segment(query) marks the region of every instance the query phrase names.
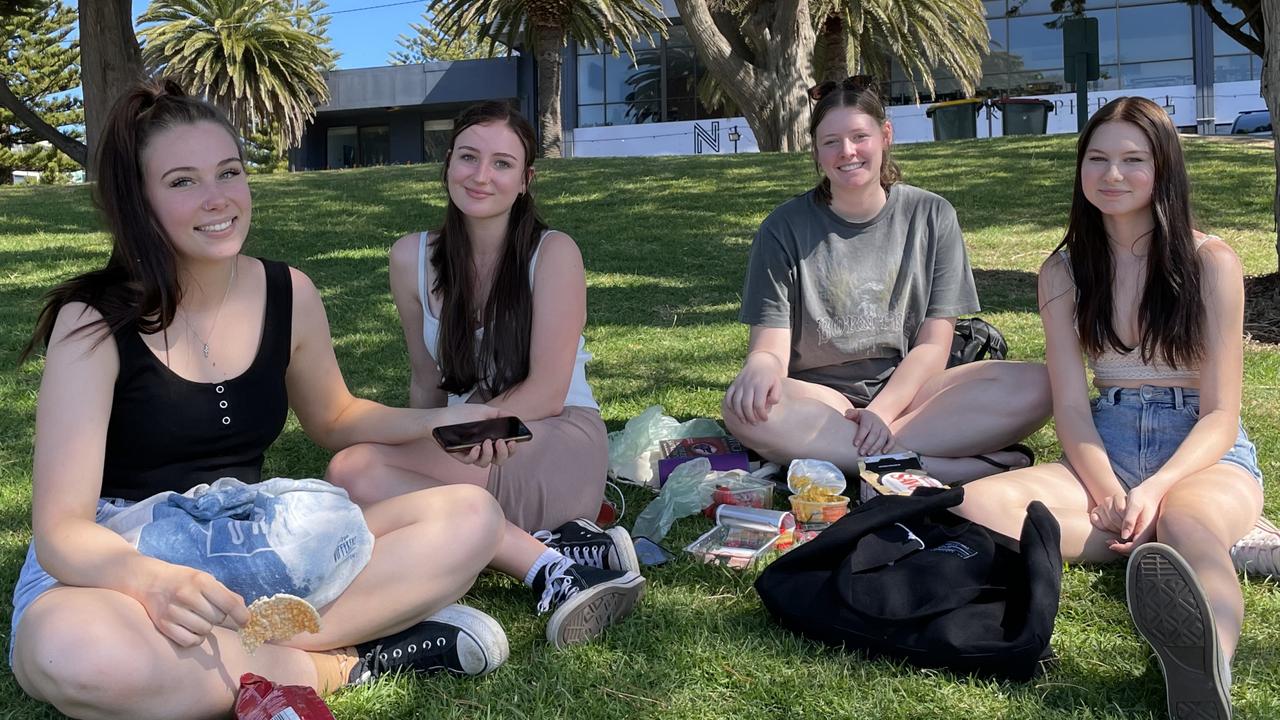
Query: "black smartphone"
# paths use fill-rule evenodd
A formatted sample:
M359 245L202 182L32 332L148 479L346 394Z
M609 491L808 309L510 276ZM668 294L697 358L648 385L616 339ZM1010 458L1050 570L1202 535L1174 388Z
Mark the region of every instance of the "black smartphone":
M672 559L674 555L665 548L646 537L640 536L633 539L634 548L641 565L652 566L660 565Z
M509 440L524 443L532 438L531 432L518 417L509 416L479 421L435 427L432 432L433 436L443 449L449 452L466 452L487 440Z

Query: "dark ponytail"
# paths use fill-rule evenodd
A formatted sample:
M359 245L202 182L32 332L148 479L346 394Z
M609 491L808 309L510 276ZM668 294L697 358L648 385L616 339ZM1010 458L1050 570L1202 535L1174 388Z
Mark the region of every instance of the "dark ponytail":
M137 84L115 103L107 120L97 151L98 178L93 197L112 239L112 251L105 267L67 280L47 293L32 336L18 361L26 360L40 346L48 346L59 310L69 302L82 302L96 309L102 316L102 320L76 328L75 332L101 332L98 342L124 328L135 325L140 333L151 334L167 328L181 299L175 251L147 202L140 155L155 134L168 128L208 121L224 127L235 141L243 159L239 136L220 111L199 98L190 96L174 80L158 79Z

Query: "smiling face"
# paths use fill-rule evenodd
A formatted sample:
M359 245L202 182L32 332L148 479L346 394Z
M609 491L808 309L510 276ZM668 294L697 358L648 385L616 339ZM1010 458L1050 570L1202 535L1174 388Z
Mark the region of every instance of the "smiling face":
M892 142L892 126L886 121L882 127L874 117L854 107L838 107L828 111L817 126L814 134L816 163L831 183L833 193L841 190L860 190L880 183L882 163L885 149Z
M210 261L233 257L240 252L248 232L252 207L246 173L234 138L220 125L207 121L169 127L154 134L140 153L147 201L160 227L172 243L179 257L187 261Z
M1156 171L1150 142L1141 129L1133 123L1117 120L1103 123L1093 133L1081 162L1080 175L1082 190L1087 200L1105 216L1117 218L1150 211Z
M448 162L446 181L450 197L455 206L467 216L478 219L495 217L509 212L519 194L526 191L533 168L526 168L527 159L524 145L515 131L504 122L489 122L469 126L460 132L455 139Z

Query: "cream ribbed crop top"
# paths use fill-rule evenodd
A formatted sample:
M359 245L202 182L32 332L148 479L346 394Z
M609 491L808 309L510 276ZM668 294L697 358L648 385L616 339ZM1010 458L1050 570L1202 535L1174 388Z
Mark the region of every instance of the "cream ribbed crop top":
M427 254L427 232L421 232L418 265L418 285L423 311L423 332L424 342L432 358L437 360L440 328L439 320L431 311L428 300L428 286L427 277L429 260ZM586 380L585 365L593 356L585 349L585 338L580 335L570 384L564 403L564 407L585 407L595 409L599 407ZM531 258L529 273L529 284L533 286L536 266L542 240L552 230L546 230L539 239L539 243ZM448 395L449 406L467 403L474 389L465 395ZM483 329L476 329L477 348L483 334Z
M1087 354L1087 362L1094 375L1095 380L1104 384L1117 381L1146 381L1155 380L1161 382L1183 380L1198 380L1201 372L1198 364L1187 367L1172 367L1160 362L1159 357L1153 357L1150 364L1143 362L1139 347L1127 353L1120 353L1109 345L1104 345L1104 350L1097 355ZM1069 257L1065 249L1059 251L1069 275L1071 274ZM1201 236L1196 239L1196 249L1215 236Z

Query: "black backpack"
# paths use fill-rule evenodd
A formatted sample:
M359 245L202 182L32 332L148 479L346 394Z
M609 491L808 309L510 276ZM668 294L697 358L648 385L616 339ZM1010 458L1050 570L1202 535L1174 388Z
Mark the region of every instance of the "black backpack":
M1008 348L1005 339L998 329L980 318L966 318L957 320L947 366L948 368L981 360L1003 360L1007 355Z
M1000 536L947 511L962 502L964 489L922 489L910 496L881 496L864 503L809 542L776 559L758 578L755 587L769 613L784 627L818 641L861 651L871 657L884 656L901 659L922 667L943 668L1016 680L1031 680L1041 660L1050 655L1049 645L1059 601L1062 564L1058 523L1040 502L1030 504L1019 543Z

